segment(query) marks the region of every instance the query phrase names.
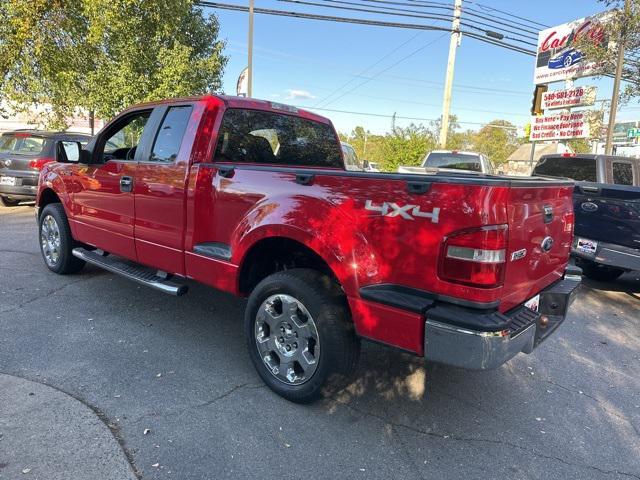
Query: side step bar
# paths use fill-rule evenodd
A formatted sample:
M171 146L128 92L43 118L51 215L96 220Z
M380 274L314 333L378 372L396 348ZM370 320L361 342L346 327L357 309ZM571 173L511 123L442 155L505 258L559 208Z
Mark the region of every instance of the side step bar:
M186 294L189 286L172 282L158 275L148 268L125 261L116 257L102 255L100 251L90 251L83 248L74 248L72 252L74 256L86 262L122 276L138 283L170 295L178 296Z

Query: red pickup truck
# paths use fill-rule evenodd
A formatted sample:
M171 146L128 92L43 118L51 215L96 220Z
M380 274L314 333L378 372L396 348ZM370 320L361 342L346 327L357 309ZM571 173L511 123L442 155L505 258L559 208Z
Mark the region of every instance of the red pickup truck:
M250 356L260 376L275 392L292 401L309 402L338 388L355 368L361 338L382 342L433 361L471 369L494 369L521 351L529 353L563 321L580 279L568 264L573 232L572 181L448 172L428 176L346 171L339 140L329 119L285 105L236 97L208 96L143 104L128 109L108 124L85 148L73 142L59 142L56 162L47 164L40 174L37 210L41 251L48 269L60 274L77 272L88 262L169 294L185 294L187 278L248 299L243 327Z

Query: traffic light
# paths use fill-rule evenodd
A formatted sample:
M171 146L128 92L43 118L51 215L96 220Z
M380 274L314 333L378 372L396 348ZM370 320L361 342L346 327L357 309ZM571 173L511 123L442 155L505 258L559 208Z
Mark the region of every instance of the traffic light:
M531 115L540 115L544 113L544 111L541 107L542 99L543 94L548 90L548 85L536 85L533 93L533 97L531 109Z

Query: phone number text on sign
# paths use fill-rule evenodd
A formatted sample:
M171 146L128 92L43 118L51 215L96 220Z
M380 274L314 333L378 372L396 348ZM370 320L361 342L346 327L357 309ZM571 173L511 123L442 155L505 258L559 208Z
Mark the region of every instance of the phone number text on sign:
M593 105L595 101L597 91L596 87L589 86L587 87L578 87L566 90L552 91L544 92L542 100L542 109L553 109L575 107L580 106Z

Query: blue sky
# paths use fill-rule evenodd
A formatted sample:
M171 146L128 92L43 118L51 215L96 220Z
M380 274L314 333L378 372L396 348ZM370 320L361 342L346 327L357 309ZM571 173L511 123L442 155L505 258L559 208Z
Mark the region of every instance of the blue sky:
M361 115L324 110L314 110L332 119L339 131L347 132L359 124L376 134L389 131L391 124L390 116L436 119L440 114L449 40L448 34L435 31L420 31L261 15L255 15L253 97L293 104L304 108L321 107L326 109L368 113L382 116ZM534 58L480 42L464 36L457 53L452 108L464 128L479 129L481 124L496 119L506 119L519 126L528 123L533 83ZM596 0L545 0L529 1L483 0L479 2L464 0L463 4L478 10L492 7L552 26L595 13L605 8ZM205 9L218 15L221 27L220 37L227 41L226 53L229 59L224 78L224 91L234 95L237 77L246 64L248 13L213 9ZM256 0L256 7L330 15L366 18L367 14L281 2L276 0ZM576 85L599 85L598 99L610 97L612 82L608 79L597 80L587 78L576 81ZM640 117L640 107L635 103L621 109L618 120L634 120ZM433 21L392 16L368 15L372 18L398 22L429 24ZM429 124L428 120L407 120L398 118L395 125L404 126L411 122ZM220 0L229 3L248 5L237 0ZM552 88L561 88L563 84L555 84Z

